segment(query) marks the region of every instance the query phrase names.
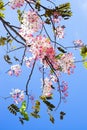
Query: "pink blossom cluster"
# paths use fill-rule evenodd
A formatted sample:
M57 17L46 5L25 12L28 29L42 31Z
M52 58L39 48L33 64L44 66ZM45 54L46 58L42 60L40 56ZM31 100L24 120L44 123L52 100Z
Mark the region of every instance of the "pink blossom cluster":
M9 0L9 5L10 5L12 9L14 9L18 7L19 9L22 5L23 6L25 0Z
M14 9L19 8L24 5L25 0L9 0L9 4L13 10ZM27 0L28 2L32 2L34 0Z
M19 76L21 73L21 68L19 64L11 66L11 68L8 72L8 73L11 77L12 75Z
M62 96L63 101L66 102L66 97L68 97L68 93L67 89L68 91L68 86L67 82L63 81L62 80L62 85L61 83L60 88Z
M43 88L42 96L48 97L52 96L52 89L53 91L52 86L52 81L48 78L47 77L43 80L45 81L41 83L45 85L41 88Z
M12 89L12 92L10 94L12 98L13 98L15 103L17 104L23 101L25 96L24 95L24 91L23 91L19 89Z
M34 58L33 57L29 57L28 59L28 57L24 57L24 61L26 66L29 68L33 65Z
M80 47L84 46L84 42L83 44L82 40L76 40L72 42L74 43L74 45L78 47Z
M57 14L59 13L55 11L53 14L53 22L55 23L59 23L61 20L61 18L59 14Z
M55 29L55 33L58 38L60 39L64 38L64 28L66 27L62 26L57 26Z
M60 25L60 22L62 18L58 13L58 12L55 11L53 14L53 22L55 25L55 29L54 32L55 30L55 35L60 39L64 38L64 33L65 35L64 29L65 27ZM57 24L55 24L55 23L56 23ZM57 25L57 26L56 27L56 25Z
M73 73L73 71L75 67L74 62L74 58L72 53L68 53L62 54L60 58L56 59L56 53L50 42L49 38L48 38L44 36L41 35L37 36L33 38L32 39L31 44L30 42L31 46L29 48L30 53L31 51L32 57L28 58L25 59L25 63L27 67L30 67L32 62L32 60L36 59L35 58L40 60L40 62L44 64L46 67L50 66L50 64L52 65L54 69L58 72L58 76L59 75L59 71L63 71L61 72L69 74Z
M26 39L26 42L32 34L39 31L40 28L41 30L42 25L42 21L41 20L35 11L29 10L29 11L24 13L23 16L21 27L20 32L18 33L22 34L20 35Z
M60 59L58 59L58 63L62 70L62 72L69 74L73 73L73 71L75 67L74 62L74 58L72 53L66 53L62 55Z
M57 77L55 75L51 74L48 76L50 76L50 80L55 83L58 81Z
M34 39L33 37L30 48L30 52L32 53L33 57L34 57L41 60L43 63L43 59L44 61L44 65L45 63L44 57L45 58L46 55L49 59L54 59L55 55L55 51L52 46L50 42L49 38L45 37L46 36L38 35L40 36L36 36Z

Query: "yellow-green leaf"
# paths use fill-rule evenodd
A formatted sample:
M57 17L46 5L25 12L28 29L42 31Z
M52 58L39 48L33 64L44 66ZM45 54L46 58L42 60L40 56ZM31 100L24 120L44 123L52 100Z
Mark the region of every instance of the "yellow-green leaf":
M84 66L87 70L87 61L83 63Z

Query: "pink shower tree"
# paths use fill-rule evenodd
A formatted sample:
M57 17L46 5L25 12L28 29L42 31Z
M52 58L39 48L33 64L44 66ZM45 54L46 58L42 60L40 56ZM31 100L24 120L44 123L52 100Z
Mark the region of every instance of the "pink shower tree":
M0 0L0 25L2 22L5 33L1 35L0 36L0 46L2 46L6 48L6 55L4 55L4 60L8 63L10 67L6 74L8 74L11 78L11 76L15 76L17 77L21 75L23 66L27 66L30 71L24 90L21 87L21 91L19 88L13 89L12 90L9 97L12 98L13 99L13 103L11 103L8 107L8 109L12 114L17 115L18 112L19 114L19 121L23 124L25 120L28 121L30 116L32 116L36 118L40 118L39 111L40 113L40 107L41 103L44 103L47 107L47 112L49 116L52 123L54 123L54 118L52 114L52 112L56 111L59 107L62 101L66 102L68 94L68 84L66 81L62 80L63 78L62 74L65 73L70 76L73 72L74 74L75 64L77 62L83 62L84 67L87 68L87 47L80 39L73 41L73 46L70 46L66 47L58 42L65 37L65 27L66 26L62 25L62 21L67 20L72 16L71 8L70 7L70 3L65 3L60 5L56 5L54 0L46 0L44 1L45 5L43 3L42 5L42 0L10 0L6 3L5 4L4 0ZM39 71L42 76L41 81L41 94L40 94L38 99L36 100L35 101L33 95L30 94L29 88L29 84L36 65L37 67L37 63L39 64L38 69L38 73ZM11 21L6 21L4 10L5 12L7 7L11 10L15 11L18 18L18 24L16 25L12 25ZM79 49L82 60L80 61L76 60L73 53L68 51L69 48L74 49ZM22 50L21 53L21 57L19 60L17 57L13 57L15 60L16 65L11 61L12 57L10 54ZM58 103L54 105L52 102L53 102L55 93L58 93ZM30 107L29 101L32 101L32 112L28 114L28 111ZM62 119L65 114L65 113L61 111L60 114L60 119ZM14 41L15 43L16 47L12 47L13 43ZM0 97L6 99L7 97Z

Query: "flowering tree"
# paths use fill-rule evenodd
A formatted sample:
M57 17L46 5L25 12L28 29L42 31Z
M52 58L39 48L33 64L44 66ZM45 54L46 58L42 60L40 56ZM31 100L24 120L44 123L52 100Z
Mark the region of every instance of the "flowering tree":
M47 114L49 115L50 119L50 120L53 124L55 120L52 113L58 109L62 101L65 102L68 95L68 84L63 78L63 73L67 73L65 74L70 75L74 72L76 62L83 62L84 67L87 68L87 47L82 41L78 39L73 41L73 46L68 46L66 47L58 42L65 37L65 25L62 25L62 21L67 20L72 16L71 8L70 7L70 3L65 3L60 5L56 5L54 0L44 0L47 5L43 4L42 0L9 0L6 4L4 0L0 0L0 24L4 25L3 26L3 29L5 29L5 34L0 35L0 46L4 48L6 53L4 56L4 60L9 64L9 69L6 74L10 76L17 76L15 77L21 76L22 70L22 69L25 65L29 70L29 74L25 85L25 89L21 88L21 90L18 88L13 88L10 93L9 97L4 97L0 96L0 98L2 98L7 99L12 97L13 101L10 105L9 103L8 109L12 114L16 115L18 114L19 121L23 124L24 122L29 120L30 116L32 116L35 118L40 118L40 113L39 115L41 104L42 103L44 103L47 107ZM41 76L41 94L39 95L37 100L35 100L33 95L30 92L29 86L34 70L36 69L35 66L37 66L38 70L38 74L42 75ZM12 25L11 21L6 21L5 14L4 12L6 11L7 7L11 10L15 10L18 20L18 21L17 25ZM69 51L69 48L79 50L82 57L82 61L79 61L75 58L73 53ZM16 52L17 50L18 52L21 50L20 58L16 57L12 57L12 55L11 54ZM52 103L54 99L55 93L58 93L57 104ZM60 114L60 119L62 119L65 114L65 113L61 111ZM30 108L30 104L31 104L32 112L28 112ZM15 65L12 59L12 58L15 60ZM15 46L13 46L14 44L15 42ZM31 101L32 103L29 102Z

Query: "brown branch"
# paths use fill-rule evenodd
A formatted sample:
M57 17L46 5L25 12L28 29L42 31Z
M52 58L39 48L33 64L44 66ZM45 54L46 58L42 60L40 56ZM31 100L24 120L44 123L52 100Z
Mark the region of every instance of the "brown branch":
M3 23L3 25L8 34L16 41L21 44L24 45L24 43L16 39L11 33L8 29L6 25Z
M25 55L27 47L26 46L22 57L21 64L22 66L23 62Z
M34 67L35 67L36 59L35 59L30 73L26 84L26 95L30 95L28 93L28 87L31 77L33 73Z
M3 5L0 9L1 9L9 4L9 2L7 2L7 3Z
M73 62L75 63L79 63L87 61L87 59L82 59L84 60L79 60Z
M44 24L43 25L44 30L51 42L56 44L60 46L65 49L67 49L65 47L57 42L56 43L56 39L55 41L52 40L48 33ZM37 14L43 22L44 22L41 16L38 12L36 12ZM34 9L30 3L31 2L26 2L29 3L30 7L34 10Z
M20 49L23 49L24 47L25 46L20 46L22 47L19 47L15 49L10 50L6 53L12 53L10 52L16 51Z
M78 49L76 48L81 48L81 46L68 46L64 48L68 49L71 48ZM86 44L85 46L87 46Z
M20 39L24 41L26 44L26 41L15 29L11 26L9 22L7 22L2 18L0 16L0 20L3 24L4 25L5 25L13 31L16 35L20 37ZM23 42L22 45L26 46Z
M46 55L45 59L49 66L52 70L57 79L58 88L60 88L58 90L59 94L60 98L59 96L59 101L57 106L54 111L56 111L59 107L61 103L61 92L59 79L55 71L55 69L47 56Z
M11 96L5 97L0 96L0 98L4 99L5 100L11 98Z
M28 92L28 88L29 86L28 87L32 74L33 74L34 66L35 68L36 59L35 59L33 64L32 69L29 75L26 85L26 91L25 92L27 96L27 104L26 111L28 109L29 103L29 96L30 96Z
M46 0L49 2L53 4L54 6L55 8L56 6L56 4L50 0Z

